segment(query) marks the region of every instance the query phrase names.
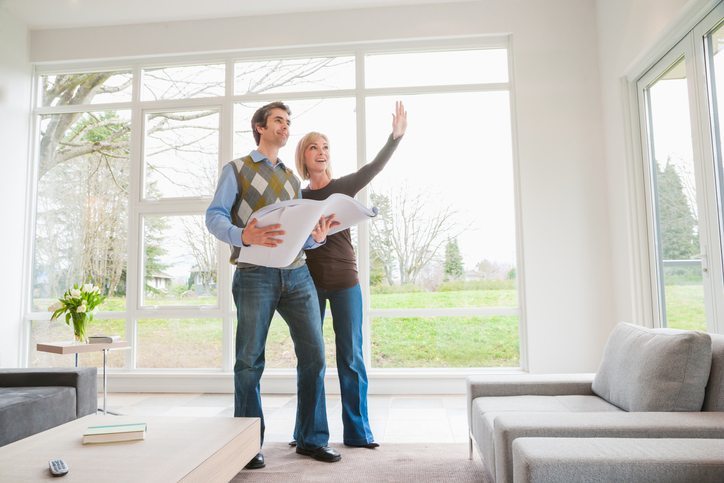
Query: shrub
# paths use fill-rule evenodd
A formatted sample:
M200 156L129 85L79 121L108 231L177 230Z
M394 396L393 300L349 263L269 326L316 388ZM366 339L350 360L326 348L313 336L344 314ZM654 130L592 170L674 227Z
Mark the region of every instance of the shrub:
M439 292L466 291L495 290L516 290L516 280L476 280L474 281L459 281L443 283L438 289Z

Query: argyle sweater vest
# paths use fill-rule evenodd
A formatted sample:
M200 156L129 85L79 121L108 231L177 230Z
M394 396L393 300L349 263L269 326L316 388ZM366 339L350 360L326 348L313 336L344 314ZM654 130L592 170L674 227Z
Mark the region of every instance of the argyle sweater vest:
M232 222L237 227L244 228L251 217L252 213L265 206L278 202L297 198L301 184L300 180L290 172L278 164L275 169L265 162L254 162L250 155L231 161L238 184L238 192L237 199L231 212ZM231 263L237 264L240 248L232 246ZM292 266L304 255L302 250ZM242 263L238 265L251 266Z

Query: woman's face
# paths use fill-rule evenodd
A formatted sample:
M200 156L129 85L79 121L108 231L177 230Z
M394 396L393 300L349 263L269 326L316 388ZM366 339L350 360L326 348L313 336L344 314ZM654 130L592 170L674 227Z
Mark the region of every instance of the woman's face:
M304 163L307 169L310 174L324 172L326 169L330 160L329 146L325 138L321 137L309 144L304 151Z

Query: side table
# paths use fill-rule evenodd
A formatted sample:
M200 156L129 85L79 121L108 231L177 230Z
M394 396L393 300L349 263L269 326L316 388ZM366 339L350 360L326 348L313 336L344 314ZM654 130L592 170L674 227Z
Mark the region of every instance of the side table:
M119 341L108 343L94 343L94 344L72 341L67 342L37 343L37 351L47 352L64 355L67 354L75 354L98 351L103 351L103 414L107 415L106 405L107 401L107 352L110 350L123 349L123 350L130 349L130 343L126 341Z

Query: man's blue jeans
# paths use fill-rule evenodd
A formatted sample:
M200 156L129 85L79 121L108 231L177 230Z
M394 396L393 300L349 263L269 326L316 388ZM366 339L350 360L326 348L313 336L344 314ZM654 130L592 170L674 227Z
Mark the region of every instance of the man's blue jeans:
M324 290L317 287L321 319L323 323L327 300L329 300L332 314L336 348L336 359L340 385L344 433L343 438L344 443L351 446L360 446L374 441L368 418L367 393L368 383L364 362L362 345L363 341L362 325L363 321L363 307L360 286L359 284L348 289L338 290Z
M234 275L232 290L237 309L236 360L234 368L235 400L235 417L261 417L261 440L263 444L265 424L261 405L260 381L265 365L265 345L271 321L275 310L283 317L289 327L297 358L297 382L298 399L297 408L298 446L304 449L312 449L328 445L329 433L326 412L324 384L325 368L324 347L318 302L313 282L306 265L296 269L286 270L264 267L238 268Z

